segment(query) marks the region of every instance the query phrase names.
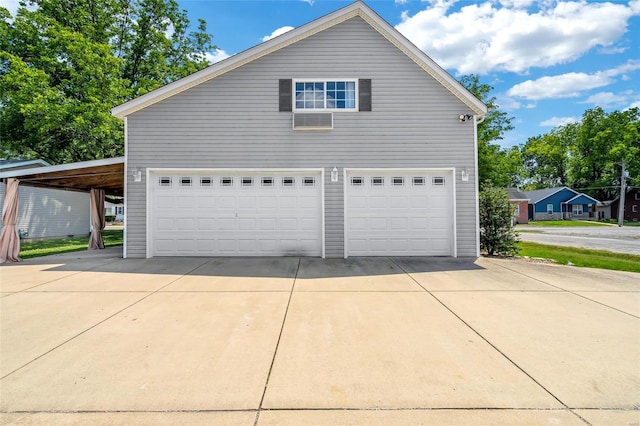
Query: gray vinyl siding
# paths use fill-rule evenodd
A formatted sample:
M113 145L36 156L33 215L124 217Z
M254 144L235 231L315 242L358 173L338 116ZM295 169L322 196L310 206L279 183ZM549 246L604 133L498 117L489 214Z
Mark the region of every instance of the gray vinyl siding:
M342 168L467 168L472 171L469 182L462 182L457 171L457 244L459 256L476 256L474 132L472 122L460 123L457 116L473 112L359 17L345 22L128 116L128 168L325 168L325 243L327 257L342 257L344 242L343 193ZM372 112L340 112L334 114L334 129L329 131L292 131L292 112L279 112L279 80L288 78L367 78L372 80ZM127 181L127 255L133 258L146 255L146 181L140 182ZM340 182L330 183L330 172L334 166L340 170Z
M32 187L20 184L18 190L19 194L18 213L16 224L16 230L28 233L27 238L32 239L88 235L90 231L90 202L88 193ZM0 184L0 206L4 204L4 184ZM0 231L2 226L0 222Z

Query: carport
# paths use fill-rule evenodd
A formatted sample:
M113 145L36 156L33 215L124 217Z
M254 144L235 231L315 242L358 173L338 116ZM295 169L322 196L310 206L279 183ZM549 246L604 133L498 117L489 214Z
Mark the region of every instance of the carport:
M17 202L13 202L14 206L10 206L10 200L15 199L18 195L10 196L9 188L17 193L18 185L22 185L70 191L89 192L91 201L91 217L92 227L90 243L91 248L101 249L103 246L100 232L104 227L104 195L124 196L124 156L114 158L89 161L10 171L0 173L0 178L5 184L14 183L7 186L7 191L3 208L3 231L0 237L0 246L2 250L1 261L18 261L19 241L15 225L15 219L16 213L9 214L12 209L17 209ZM4 244L9 244L12 248L6 248ZM17 244L17 251L13 245Z

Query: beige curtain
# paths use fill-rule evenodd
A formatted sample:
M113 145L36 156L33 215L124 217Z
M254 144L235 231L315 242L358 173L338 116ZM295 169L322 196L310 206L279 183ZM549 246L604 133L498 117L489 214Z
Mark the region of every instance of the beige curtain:
M90 192L90 206L91 224L92 222L89 244L89 249L104 249L104 245L101 232L105 227L104 205L105 193L103 189L97 189L93 188Z
M16 262L20 261L19 255L20 251L20 241L18 233L16 229L16 220L18 213L18 191L19 181L13 178L9 178L5 187L5 193L4 204L2 210L2 220L3 228L0 237L0 263L12 262Z

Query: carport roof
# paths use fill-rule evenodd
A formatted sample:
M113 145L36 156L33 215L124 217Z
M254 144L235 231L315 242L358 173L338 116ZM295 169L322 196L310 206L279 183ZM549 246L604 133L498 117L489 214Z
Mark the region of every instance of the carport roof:
M106 194L122 196L124 192L124 157L115 157L117 158L88 161L51 166L0 172L0 179L13 178L19 179L22 184L33 186L56 189L69 190L88 192L92 188L100 188L105 190Z

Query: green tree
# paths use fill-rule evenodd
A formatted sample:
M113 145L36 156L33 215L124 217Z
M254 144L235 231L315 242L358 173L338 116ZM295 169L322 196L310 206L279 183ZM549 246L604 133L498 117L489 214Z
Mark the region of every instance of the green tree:
M512 220L513 212L513 208L509 201L509 197L505 190L494 188L489 188L480 192L479 199L480 233L480 241L481 249L485 250L488 255L500 254L507 255L517 254L518 250L517 244L518 240L518 235L514 229Z
M110 111L112 107L208 66L204 53L214 49L204 21L200 21L196 31L189 32L190 23L184 10L180 10L174 0L31 0L19 9L13 21L6 9L0 8L0 153L28 158L41 158L54 164L117 156L123 154L123 139L122 122L111 116Z
M59 163L117 156L122 153L122 124L109 113L110 109L125 98L126 81L120 78L120 63L111 53L109 46L93 42L35 11L22 10L14 21L5 42L9 45L0 50L0 137L3 149L26 158L41 158L52 163Z
M624 111L605 112L602 108L596 107L585 112L576 134L576 138L570 149L571 155L568 172L571 185L599 199L607 199L612 198L618 194L617 188L620 183L620 169L622 161L626 165L632 184L640 184L640 109L634 108Z
M503 139L505 133L513 129L512 121L514 117L508 117L508 114L500 109L495 97L489 95L494 88L487 84L481 83L478 75L472 75L461 76L460 83L479 99L487 105L488 111L483 122L478 125L478 171L480 188L495 186L512 186L516 184L511 178L515 176L503 167L507 165L513 168L512 160L517 154L513 154L507 159L509 153L493 142Z
M577 122L572 124L557 127L547 134L529 138L522 148L524 165L528 173L528 187L531 189L538 189L568 185L568 175L569 151L575 140L578 127Z

